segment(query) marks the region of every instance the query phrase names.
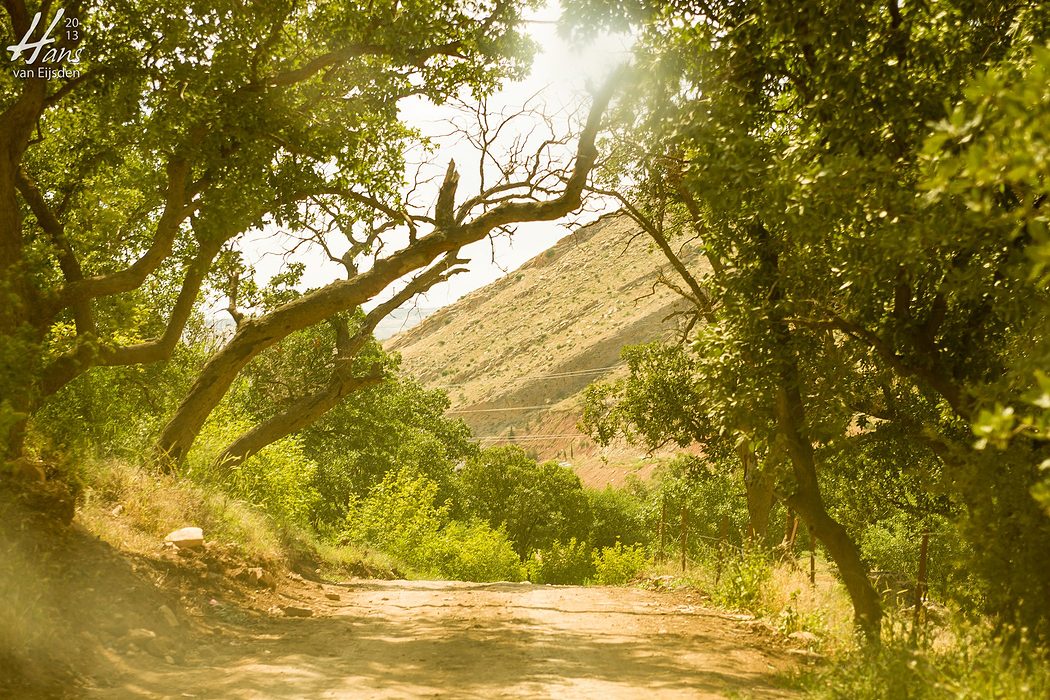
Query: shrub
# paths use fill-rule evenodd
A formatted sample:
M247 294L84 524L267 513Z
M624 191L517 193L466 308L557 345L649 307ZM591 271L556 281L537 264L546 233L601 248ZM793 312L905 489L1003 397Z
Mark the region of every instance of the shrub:
M249 422L234 415L220 413L207 424L187 461L186 474L199 483L221 487L226 493L259 507L277 520L302 526L309 524L321 498L314 485L317 465L303 454L301 443L295 437L288 437L274 443L232 470L216 469L214 459L232 439L252 426Z
M534 552L527 565L528 577L533 583L550 584L583 584L595 574L590 545L571 537L568 542L554 541L548 548Z
M763 591L772 576L772 567L766 551L759 547L746 547L738 551L738 556L732 556L728 558L721 576L711 595L716 603L724 607L761 612L762 606Z
M972 575L968 576L960 565L965 559L967 548L956 527L943 518L931 516L921 521L904 513L898 512L867 527L858 538L861 553L874 570L891 572L913 583L917 578L921 537L918 533L928 527L932 534L929 541L927 575L931 595L941 599L973 596L980 592L980 583Z
M538 463L518 446L502 446L485 450L478 456L467 460L460 476L459 482L465 510L470 515L485 520L494 528L503 528L521 556L526 559L534 550L547 547L556 540L585 539L590 527L590 516L587 499L578 476L573 471L554 462Z
M894 700L905 697L911 700L1002 699L1050 697L1050 668L1045 653L1026 644L1012 645L982 629L955 629L956 640L935 650L915 648L899 635L884 641L882 645L862 649L831 664L806 679L807 695L813 699Z
M458 580L482 582L491 581L521 581L524 577L524 568L511 543L502 532L491 529L487 524L476 520L466 523L452 521L436 535L434 543L430 548L432 555L431 565L444 577Z
M408 470L402 470L388 475L370 491L365 499L352 501L349 509L346 535L350 540L371 545L400 560L420 574L472 581L521 580L524 574L522 565L511 543L503 532L494 530L482 521L459 522L449 518L449 505L436 503L440 488L434 481Z
M622 585L634 579L648 564L648 558L643 548L637 545L625 545L618 543L613 546L604 548L593 554L593 561L595 569L595 582L601 585Z
M360 501L352 500L347 515L347 536L352 540L370 544L402 560L408 565L418 569L429 569L432 560L431 551L437 533L448 521L448 505L437 506L434 501L438 490L437 485L425 477L402 470L389 474L369 491L368 496Z
M588 540L596 548L610 547L620 542L630 545L646 542L645 522L641 500L625 489L607 487L603 490L587 489L586 493L591 519L591 524Z

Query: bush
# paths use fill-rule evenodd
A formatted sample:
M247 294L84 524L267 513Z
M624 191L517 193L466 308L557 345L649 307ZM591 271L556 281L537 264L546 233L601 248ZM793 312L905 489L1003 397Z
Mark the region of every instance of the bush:
M466 523L452 521L437 535L430 549L432 553L432 565L443 577L457 580L481 582L494 581L521 581L524 577L524 568L511 543L501 531L492 530L487 524L477 521Z
M529 581L542 584L583 584L595 574L590 545L571 537L566 543L556 540L546 549L534 552L527 565Z
M972 597L980 592L980 582L966 573L960 565L965 559L968 548L962 540L957 528L943 518L932 516L921 521L904 513L898 512L867 527L858 538L862 555L870 563L872 570L890 572L911 583L917 580L921 541L920 533L927 527L931 532L928 553L927 577L931 595L942 600Z
M251 427L250 423L242 418L220 412L205 427L187 461L186 473L199 484L219 486L227 493L258 507L279 521L300 526L310 525L321 498L314 485L317 465L305 456L298 438L288 437L274 443L232 470L216 469L214 462L218 454L231 440Z
M599 552L594 552L593 559L595 571L595 582L601 585L622 585L634 579L648 565L648 558L643 548L637 545L625 546L618 543L613 546L604 548Z
M640 499L625 489L618 489L610 486L600 490L587 488L586 493L591 519L591 525L588 540L596 548L610 547L620 542L630 545L647 542L645 520Z
M438 486L425 477L402 470L389 474L369 491L368 496L360 501L352 500L347 515L347 535L350 540L370 544L400 559L413 568L425 570L430 568L433 558L431 551L438 531L448 522L448 506L434 504Z
M760 612L762 608L763 591L770 580L772 573L772 567L766 551L759 547L746 547L739 551L737 556L728 557L722 574L712 594L713 601L724 607Z
M404 470L387 475L362 501L352 501L348 513L346 537L353 541L370 545L400 560L420 574L472 581L521 580L524 574L522 565L511 543L503 532L494 530L479 519L465 523L449 518L449 504L436 504L439 486L427 477Z
M905 697L911 700L1002 699L1050 697L1050 668L1045 651L1039 651L1024 643L1013 647L983 630L957 630L954 643L936 650L917 649L900 636L887 640L881 645L860 650L826 667L805 680L810 698L864 700L894 700Z

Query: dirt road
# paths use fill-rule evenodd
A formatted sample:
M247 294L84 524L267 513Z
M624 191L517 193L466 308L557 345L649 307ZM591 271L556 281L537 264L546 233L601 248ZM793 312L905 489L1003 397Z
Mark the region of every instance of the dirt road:
M636 589L438 582L369 581L305 589L288 603L315 611L311 617L263 616L237 625L239 633L219 630L175 664L139 658L134 673L110 687L88 690L89 698L432 698L715 698L732 697L787 698L792 694L777 688L776 674L792 665L785 654L770 650L761 637L730 616L693 604L682 593L654 593Z

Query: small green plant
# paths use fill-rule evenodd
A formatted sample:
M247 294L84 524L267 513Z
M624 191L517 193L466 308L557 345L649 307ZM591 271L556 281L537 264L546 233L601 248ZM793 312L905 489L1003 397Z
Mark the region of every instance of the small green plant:
M436 535L434 543L430 548L432 552L432 565L442 577L459 580L480 582L493 581L521 581L524 577L524 568L512 545L503 532L491 529L486 523L475 520L468 523L452 521Z
M648 556L640 545L631 545L625 546L621 543L617 543L613 546L604 548L592 555L595 569L595 582L601 585L622 585L637 577L639 573L645 569L648 563Z
M595 574L590 545L571 537L568 542L554 541L548 548L534 552L527 564L528 579L535 583L548 584L583 584Z
M746 547L738 551L737 555L729 557L712 595L717 604L730 608L761 612L762 606L763 591L772 574L772 567L766 551L759 547Z

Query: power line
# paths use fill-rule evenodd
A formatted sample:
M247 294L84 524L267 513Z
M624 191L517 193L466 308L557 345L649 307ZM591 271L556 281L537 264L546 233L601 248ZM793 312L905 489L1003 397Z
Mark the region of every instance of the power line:
M487 440L526 441L561 439L583 437L590 437L586 434L582 433L568 433L564 434L545 434L502 436L473 436L477 440Z
M446 411L446 415L451 414L478 413L501 412L506 412L528 410L551 409L551 405L546 405L523 406L515 407L499 408L477 409L459 409ZM564 412L569 412L569 409L557 409Z
M626 366L623 362L619 364L605 367L582 370L575 370L557 373L547 374L528 375L521 377L503 380L504 384L514 383L534 379L546 379L569 378L589 375L603 373ZM462 382L444 385L445 388L459 387L468 385L468 382Z

